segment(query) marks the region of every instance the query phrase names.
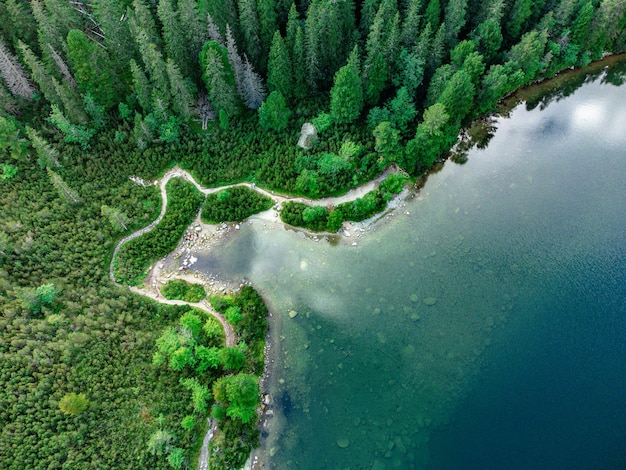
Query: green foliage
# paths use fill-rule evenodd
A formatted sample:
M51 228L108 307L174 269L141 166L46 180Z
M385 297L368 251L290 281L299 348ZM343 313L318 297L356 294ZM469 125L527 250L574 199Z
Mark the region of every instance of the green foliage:
M195 427L196 421L194 416L192 415L186 415L181 421L181 426L184 430L189 431L190 431Z
M331 115L322 111L317 117L312 120L312 123L315 127L319 134L327 130L332 125L333 121Z
M107 218L114 230L119 232L126 231L130 222L128 216L124 213L117 209L110 207L106 205L101 205L101 215Z
M350 170L352 166L349 160L341 156L330 153L323 153L318 156L317 162L318 174L327 175L333 178L337 177L341 173Z
M399 140L400 138L399 131L392 126L390 122L382 122L374 129L373 134L375 138L375 150L382 155L378 168L383 169L393 162L400 160L402 153L402 148Z
M84 393L77 394L75 393L70 393L63 396L59 403L59 407L62 412L69 415L75 416L79 415L85 411L89 405L89 401Z
M245 362L245 357L243 353L239 348L233 347L224 347L219 351L220 363L225 370L233 370L231 371L240 370L244 366Z
M4 181L7 181L13 178L17 174L18 170L19 169L15 166L10 164L2 163L1 165L0 163L0 168L2 171L0 175L0 179Z
M175 469L181 469L185 461L184 450L183 448L174 447L168 455L167 460L171 467Z
M340 209L336 209L331 211L328 217L327 224L327 228L329 232L336 232L343 226L344 216Z
M107 66L109 59L104 49L99 46L96 42L91 40L81 31L74 29L67 34L67 46L73 67L75 77L82 92L91 94L96 101L107 108L112 107L116 102L116 97L118 88L115 77L111 74L111 70Z
M268 210L272 207L273 202L270 198L244 186L237 186L208 195L202 207L201 217L203 222L208 223L230 222L241 221L254 214Z
M148 267L155 261L163 257L174 249L186 228L193 220L203 199L203 195L190 183L179 179L172 179L167 183L168 199L168 207L165 215L159 224L151 231L123 245L114 261L114 272L118 281L132 285L136 285L141 282Z
M208 388L200 383L196 378L181 378L180 381L181 385L186 389L191 392L192 396L191 398L194 409L195 412L204 415L208 408L208 401L210 400L211 394Z
M356 45L349 57L346 65L339 69L334 78L334 84L330 93L330 116L334 123L350 123L355 121L359 116L364 105L364 101L363 86L360 74L359 55L357 46Z
M167 454L171 451L173 438L172 434L164 430L160 429L152 434L149 439L147 444L148 450L152 455L157 456L162 456Z
M54 125L63 133L65 142L78 144L82 147L83 151L89 147L89 143L96 131L81 125L72 124L58 107L54 103L51 107L52 111L48 119Z
M291 201L284 204L281 213L281 220L285 223L293 226L306 228L313 231L325 231L327 224L327 217L321 217L321 210L326 211L326 216L328 212L326 208L322 207L318 209L319 213L315 212L316 218L309 218L309 222L304 221L304 212L311 208L303 203L291 202Z
M268 130L281 131L288 125L291 113L282 94L278 91L272 91L266 99L261 105L258 110L259 124L263 129Z
M241 308L237 306L232 306L228 308L227 308L224 314L225 317L228 322L234 325L241 321L243 319L243 315L241 311Z
M229 375L221 378L216 381L213 386L213 396L215 400L225 405L227 416L239 420L244 424L250 422L254 416L257 408L260 404L258 383L255 377L244 373L240 373L236 375Z
M0 115L0 154L6 152L15 160L21 160L27 155L28 151L29 141L22 136L22 131L18 126L16 119L12 117L6 118Z
M182 300L188 302L199 302L207 295L202 285L198 284L191 284L183 280L174 279L169 281L161 288L161 292L165 298L170 299Z
M239 111L239 101L237 97L235 86L235 78L233 70L228 58L228 53L225 47L215 41L209 41L203 46L200 58L200 62L202 70L202 77L207 88L210 100L214 108L218 112L223 111L229 116L235 116Z
M44 284L34 289L26 287L21 289L19 292L19 296L24 310L36 315L40 313L44 307L48 307L52 305L58 293L53 283L48 284Z
M282 94L285 98L289 98L293 96L294 92L294 84L293 69L290 55L284 40L278 30L275 30L269 55L268 70L268 77L267 81L270 92L277 91Z

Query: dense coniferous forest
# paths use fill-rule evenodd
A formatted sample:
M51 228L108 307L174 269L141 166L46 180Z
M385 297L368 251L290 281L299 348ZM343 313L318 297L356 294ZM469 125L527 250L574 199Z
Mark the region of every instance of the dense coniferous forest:
M206 394L187 364L178 375L152 361L159 337L195 314L187 307L165 307L112 285L107 268L117 240L156 219L161 205L156 187L131 182L130 175L153 180L177 162L206 187L248 180L268 188L315 197L338 193L370 179L394 162L413 176L423 173L455 143L461 127L474 117L491 112L502 97L526 84L626 48L626 4L621 0L307 0L294 2L281 0L0 0L0 393L0 460L4 469L180 468L191 463L203 432L204 405L199 408L187 397ZM249 406L230 410L233 389L258 391L248 375L241 373L224 376L208 398L223 421L218 444L242 456L256 438ZM244 325L257 332L264 324L260 316L241 317L229 312L248 345L246 360L253 373L259 373L260 341ZM295 146L304 122L313 122L319 135L311 150ZM139 250L132 266L123 267L126 280L135 280L152 260ZM308 212L309 222L335 229L338 216ZM225 467L234 465L229 453L217 452L215 465ZM231 308L259 302L248 291ZM342 207L358 219L370 207ZM182 209L181 221L201 203ZM208 333L198 331L193 341L207 340ZM303 219L305 208L295 208L292 215ZM377 207L384 198L382 192L369 204ZM147 243L138 239L127 251Z

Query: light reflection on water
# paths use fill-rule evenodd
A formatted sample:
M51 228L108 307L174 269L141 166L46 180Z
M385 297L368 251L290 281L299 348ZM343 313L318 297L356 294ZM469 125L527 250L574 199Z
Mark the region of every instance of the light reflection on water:
M626 136L626 87L617 88L596 82L542 110L515 109L510 119L500 119L488 149L471 151L467 165L446 164L441 172L432 175L420 194L351 246L351 241L334 246L259 220L245 225L210 261L210 268L237 279L248 278L263 292L273 312L270 391L275 401L270 436L264 443L271 468L421 468L430 462L431 468L524 468L587 468L579 451L572 462L557 435L553 449L525 449L527 460L514 460L525 444L531 445L543 432L558 433L546 404L562 395L569 400L561 411L606 399L613 413L626 417L625 407L600 387L578 387L564 376L568 392L559 391L559 382L546 379L571 366L563 363L563 351L545 346L553 343L572 348L578 343L562 339L574 334L587 348L597 348L598 334L588 316L615 322L616 315L626 318L623 301L625 280L626 244L625 160L623 151L616 152ZM624 428L606 427L604 408L595 406L596 414L585 415L587 429L571 432L582 424L571 417L566 438L578 443L588 433L626 437ZM538 426L497 427L498 420L490 411L490 402L498 412L536 420ZM609 379L593 372L602 363L581 361L579 373L593 375L596 383ZM605 440L597 440L587 455L616 452ZM625 393L626 372L622 366L610 380ZM510 388L523 378L532 403ZM524 375L526 360L533 360L539 376ZM623 349L603 348L604 355L623 355ZM514 394L520 406L502 398ZM208 259L199 259L198 268L208 267ZM516 364L517 370L507 370L506 363ZM541 454L551 467L541 466Z

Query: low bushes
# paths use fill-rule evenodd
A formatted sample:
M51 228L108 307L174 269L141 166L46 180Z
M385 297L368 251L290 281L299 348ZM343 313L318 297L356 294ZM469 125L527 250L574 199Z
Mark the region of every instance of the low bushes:
M161 288L161 292L164 296L166 298L170 300L182 300L188 302L199 302L207 295L202 285L198 284L191 284L183 280L174 279L169 281Z
M204 197L192 184L186 181L177 178L170 180L167 184L168 203L167 210L162 220L154 229L138 238L129 241L121 247L114 262L114 273L118 282L130 285L138 285L144 278L148 267L155 261L171 252L176 246L188 225L192 222Z
M245 186L235 186L207 196L202 208L201 218L204 223L232 222L240 221L254 214L270 209L273 204L273 200Z
M364 196L353 201L343 203L338 205L331 211L322 206L309 206L303 203L291 202L285 203L281 215L281 220L286 223L295 226L306 228L313 231L324 231L335 232L340 229L344 221L360 222L367 219L384 210L388 201L401 191L408 178L401 174L390 174L378 187Z

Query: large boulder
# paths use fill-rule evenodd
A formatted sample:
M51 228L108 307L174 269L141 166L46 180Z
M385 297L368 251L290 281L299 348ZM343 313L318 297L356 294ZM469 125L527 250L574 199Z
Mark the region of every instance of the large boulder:
M306 122L302 125L300 137L298 141L298 146L304 149L311 149L318 139L316 127L311 123Z

